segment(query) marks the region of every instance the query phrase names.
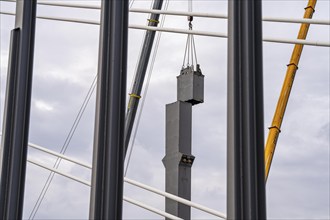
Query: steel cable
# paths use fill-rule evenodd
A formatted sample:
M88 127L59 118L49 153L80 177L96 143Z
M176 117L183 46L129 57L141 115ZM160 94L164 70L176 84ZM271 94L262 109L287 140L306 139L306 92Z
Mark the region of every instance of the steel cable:
M186 44L183 61L183 64L182 69L184 69L186 67L190 67L190 66L194 67L194 61L198 64L197 58L197 54L195 45L194 36L193 34L188 34ZM189 21L188 25L190 32L193 28L192 21L193 20L193 16L188 16L188 21ZM192 13L193 7L192 0L189 0L188 3L188 12Z
M78 125L85 110L96 87L96 83L97 75L96 75L90 87L81 107L70 130L68 136L67 136L65 141L60 152L64 155L69 145ZM55 173L51 172L48 177L36 202L30 214L29 219L34 219L35 216L38 211L41 204L47 192L54 177ZM60 164L62 159L58 157L53 167L57 169ZM130 8L132 7L135 0L131 0L130 3Z
M137 120L131 143L131 145L129 151L126 165L124 173L124 176L126 176L130 162L132 153L134 146L135 141L139 125L146 98L150 82L153 69L157 53L159 46L161 36L162 32L159 32L157 36L155 47L152 58L148 74L148 76L146 84L143 95L144 99L142 101L141 106ZM166 15L164 15L161 20L160 25L162 27L163 27L165 20ZM164 8L164 10L167 10L168 9L169 1L170 0L166 0Z
M71 128L69 132L61 149L60 153L65 154L66 151L70 143L79 123L86 108L94 91L96 86L97 77L96 75L82 104ZM54 177L55 173L51 172L48 176L48 177L43 187L35 204L30 214L29 219L34 219L35 216L38 211L43 200L47 192ZM62 160L61 158L57 158L55 163L53 167L58 168Z

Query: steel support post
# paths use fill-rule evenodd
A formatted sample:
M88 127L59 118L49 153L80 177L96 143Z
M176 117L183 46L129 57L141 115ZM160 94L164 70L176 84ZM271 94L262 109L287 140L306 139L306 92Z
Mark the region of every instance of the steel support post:
M30 113L33 67L33 61L35 34L36 10L36 0L22 0L16 2L16 8L15 29L12 30L8 70L6 99L5 104L2 141L0 155L0 168L1 172L0 189L0 218L5 220L8 219L22 219L24 195L25 181L28 138Z
M94 139L92 182L89 219L122 219L123 183L124 149L125 102L126 90L127 64L127 46L128 24L128 0L113 0L109 1L102 1L99 55L98 77Z
M146 73L151 52L156 32L157 31L153 31L147 30L145 36L142 49L141 48L141 53L138 64L136 72L132 89L130 93L130 97L127 110L125 122L125 155L130 141L130 138L133 127L136 114L138 108L139 100L141 97L141 93L144 80ZM159 14L151 14L148 26L157 26L159 22ZM162 8L163 0L155 0L153 4L153 9L159 10Z
M266 209L264 173L264 135L263 112L263 93L262 58L262 39L261 0L249 1L251 0L233 0L228 2L228 13L229 17L228 22L228 108L227 133L227 219L242 219L249 220L266 219Z

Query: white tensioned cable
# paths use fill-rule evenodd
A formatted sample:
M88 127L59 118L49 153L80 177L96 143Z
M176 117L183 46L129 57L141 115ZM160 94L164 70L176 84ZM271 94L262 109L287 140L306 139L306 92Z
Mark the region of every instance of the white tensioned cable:
M151 10L140 8L133 8L129 10L132 13L151 13L162 14L178 16L192 16L196 17L213 18L222 19L226 19L229 17L225 14L218 14L212 13L194 12L177 11L169 10L166 11L162 10L157 10L153 9ZM263 17L262 20L266 22L270 22L291 23L304 23L322 25L330 25L330 20L321 19L293 18L273 17Z
M133 185L138 187L149 191L165 197L178 202L195 208L205 212L223 219L227 219L226 218L225 214L209 208L205 206L198 204L182 198L166 192L164 192L155 188L149 186L127 178L124 179L125 182Z
M70 144L72 138L76 130L77 126L78 126L87 106L92 95L96 87L97 75L96 75L89 89L76 117L66 138L60 152L61 154L65 154L66 151ZM51 184L54 177L54 173L51 172L48 176L48 177L42 189L34 206L29 216L29 219L34 219L35 215L36 215L43 200ZM53 166L54 168L58 168L62 160L59 156L56 160L55 164Z
M56 2L44 1L40 1L38 0L37 3L39 5L49 6L62 7L76 8L83 9L92 9L100 10L101 8L102 7L98 5L82 4L74 4L66 3L60 2L62 3ZM11 3L17 2L14 0L2 0L0 1L9 2L13 2ZM130 0L129 3L130 6L129 7L131 8L135 0Z
M43 152L46 153L50 154L56 157L61 158L63 159L71 162L84 167L88 169L92 169L93 168L89 165L83 162L71 157L65 156L64 154L58 153L54 151L48 149L35 144L29 143L28 146L35 149Z
M194 35L190 33L190 34L187 35L186 45L185 48L183 61L182 68L185 68L185 66L190 67L194 67L196 62L196 66L198 64L197 57L196 47L195 46ZM188 20L189 31L192 31L193 25L192 26L193 16L187 16ZM193 7L193 5L192 0L188 0L188 13L192 13ZM186 62L187 59L187 64ZM191 60L191 64L190 62ZM195 64L194 62L195 60Z
M229 17L225 14L205 13L197 12L193 12L191 13L182 11L158 10L154 9L134 8L130 8L129 12L136 13L151 13L171 15L180 16L189 16L209 18L227 19ZM323 25L330 25L330 20L318 19L295 18L270 17L263 17L262 20L268 22L294 23L305 23ZM72 8L91 9L95 9L100 10L100 6L96 6L85 4L79 4L59 3L44 1L42 2L38 1L38 4L48 6L68 7ZM11 2L15 2L15 0L0 0L0 1Z
M175 220L183 220L183 219L173 215L157 209L153 207L149 206L145 204L132 199L127 197L123 196L123 200L130 203L145 209L160 215L167 218Z
M191 31L183 29L173 28L165 28L155 27L140 25L134 25L132 24L128 26L132 29L149 30L163 32L176 33L187 34L191 34L203 36L218 37L223 38L227 38L227 34L225 33L212 32L204 31ZM290 44L299 44L313 46L330 47L330 42L305 40L296 39L280 38L264 37L263 40L265 42L279 43ZM84 20L80 19L76 19L56 17L42 16L37 16L37 18L41 19L61 21L68 22L72 22L86 24L99 25L99 21ZM0 14L11 15L15 16L15 13L7 12L0 11Z
M141 105L138 116L136 122L135 129L133 135L129 152L125 169L124 174L124 176L126 176L128 169L131 157L135 142L138 129L140 122L141 117L145 102L150 82L153 69L158 50L159 45L161 37L161 33L162 32L158 33L155 46L153 52L152 58L149 69L148 74L147 80L144 91ZM161 20L160 25L162 27L163 27L165 20L166 15L164 15ZM166 11L167 9L169 4L169 0L166 0L165 2L165 6L164 7Z
M170 214L145 204L130 198L123 196L123 200L130 203L150 211L167 218L175 220L184 220L182 219ZM72 175L64 173L64 172L58 170L44 165L35 160L28 158L30 159L27 159L28 162L40 167L48 170L52 172L68 178L77 182L85 185L90 187L91 186L90 182L81 179Z
M134 73L135 73L132 79L131 85L130 88L129 92L130 91L132 91L134 84L134 79L137 72L138 64L138 63L137 61L134 69ZM143 41L140 46L138 57L141 57L143 46ZM143 39L145 38L147 32L145 30L144 34ZM151 1L150 8L151 9L152 9L153 1ZM129 7L132 7L134 0L132 0L132 5ZM147 20L146 25L150 22L148 21Z
M193 10L192 0L188 0L188 11L191 13Z
M129 5L130 5L129 8L132 8L133 5L135 0L130 0ZM100 8L99 7L99 9L100 9Z
M226 38L227 38L227 34L225 33L212 32L204 31L192 31L183 29L171 28L166 28L154 27L138 25L129 25L129 28L135 29L148 30L152 30L166 32L172 33L191 34L203 36ZM304 40L296 39L278 38L264 37L263 40L265 42L281 43L290 44L298 44L314 46L330 47L330 43L329 42L321 41L316 41Z
M195 208L210 214L221 218L225 218L225 215L222 213L199 204L190 201L174 195L160 190L147 185L130 179L126 177L124 177L124 182L145 190L152 192L165 197L181 203ZM66 156L40 146L39 145L37 149L43 151L43 152L52 154L62 158L62 159L66 159L68 157ZM77 160L71 157L69 161L78 164L84 163L84 167L86 167L92 170L92 166L86 163ZM56 169L47 167L46 169L51 169L55 170L59 174L63 173L61 172ZM34 145L34 144L29 143L29 146ZM71 174L68 178L72 178ZM35 163L40 164L39 162L35 162ZM86 185L84 181L83 184L85 184Z
M131 157L133 145L134 145L135 137L134 135L131 141L129 141L133 144L131 144L129 152L127 158L126 166L124 172L124 176L126 176L127 171ZM132 80L129 92L130 91L132 91L133 87L135 82L134 79L137 73L138 63L140 62L136 62L135 69L134 68L134 73L135 73L132 79ZM142 42L140 46L139 54L138 57L141 57L143 47L143 43L145 42ZM144 33L143 40L146 37L147 31L145 31ZM151 1L150 8L152 8L153 2L154 1ZM147 25L149 22L150 21L147 21ZM128 109L127 112L128 114ZM129 107L129 104L128 105Z

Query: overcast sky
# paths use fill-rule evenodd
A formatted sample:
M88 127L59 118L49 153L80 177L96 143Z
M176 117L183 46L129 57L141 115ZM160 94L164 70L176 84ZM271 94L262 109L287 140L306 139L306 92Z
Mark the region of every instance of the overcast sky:
M282 127L267 185L267 214L269 219L329 219L329 71L330 47L305 46L302 55ZM37 19L34 63L33 91L29 141L56 151L60 151L87 92L97 72L99 26ZM193 141L192 152L196 158L192 168L192 201L205 205L222 212L226 213L226 147L227 39L195 36L198 61L205 76L205 103L193 107ZM176 78L182 66L186 35L167 33L163 33L161 38L149 88L137 134L128 172L127 177L163 190L165 186L165 171L161 161L165 154L165 105L176 101ZM36 216L37 219L84 219L88 218L90 188L61 176L56 175ZM264 42L263 46L264 64L264 85L265 139L272 119L289 60L294 45ZM91 164L94 123L95 92L69 145L66 154ZM24 207L24 218L28 218L49 172L28 163ZM14 16L1 15L0 65L1 69L1 125L4 103L10 33L14 26ZM295 18L302 18L307 1L263 1L263 16ZM93 10L51 7L38 5L38 15L55 16L95 20L99 21L99 10ZM129 92L141 45L144 32L140 30L129 30L128 77L127 88ZM295 39L300 25L263 22L263 36ZM126 184L124 195L160 209L164 210L164 198ZM227 1L207 0L193 0L193 11L227 14ZM207 31L227 33L227 20L198 18L193 21L194 29ZM123 210L125 219L160 219L159 216L125 202ZM323 25L311 25L308 40L330 41L330 27ZM86 180L90 180L90 171L68 162L63 162L59 169ZM330 4L328 0L317 1L314 19L329 19ZM188 28L186 17L166 16L164 27ZM38 160L47 166L52 166L56 158L29 148L29 157ZM170 0L168 10L188 11L187 1ZM130 24L146 24L148 15L130 13ZM213 219L215 218L192 208L192 219ZM15 12L15 3L0 2L1 11ZM151 1L135 0L133 8L150 8ZM69 1L73 3L95 4L99 6L100 1Z

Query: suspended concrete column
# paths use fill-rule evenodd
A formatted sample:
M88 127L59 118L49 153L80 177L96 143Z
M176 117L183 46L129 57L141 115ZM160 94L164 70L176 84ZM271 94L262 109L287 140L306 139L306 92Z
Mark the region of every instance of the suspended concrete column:
M36 8L36 0L21 0L16 2L16 7L15 28L11 33L11 39L9 59L6 97L4 114L3 131L0 155L0 169L1 173L0 188L0 219L6 220L13 219L22 219L26 169L27 150L29 129L32 83L34 46L35 36Z
M266 219L266 209L264 171L264 135L263 112L263 92L262 49L262 39L261 0L250 1L246 0L233 0L228 2L229 6L228 16L228 96L227 141L227 219L238 219L251 220Z
M186 199L191 200L191 168L194 158L194 157L191 153L191 135L192 113L192 104L187 102L177 101L177 102L166 105L166 155L163 160L163 163L165 167L166 179L165 187L167 192ZM166 212L184 219L190 219L190 207L170 199L166 198L165 208Z
M177 97L178 101L170 104L166 104L166 154L163 159L163 163L165 167L166 181L165 187L167 192L191 201L191 168L195 158L192 154L192 105L198 104L204 101L203 92L204 94L204 74L203 76L198 64L195 72L192 65L182 70L180 74L177 78L178 87L177 88ZM191 207L166 198L165 208L166 212L184 219L191 219Z
M127 60L128 11L128 0L112 0L110 1L102 1L99 55L98 77L97 88L96 113L95 121L94 142L91 197L90 200L90 219L122 219L123 183L124 149L125 98L126 94Z

